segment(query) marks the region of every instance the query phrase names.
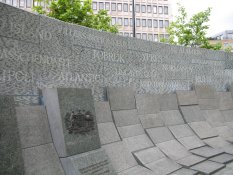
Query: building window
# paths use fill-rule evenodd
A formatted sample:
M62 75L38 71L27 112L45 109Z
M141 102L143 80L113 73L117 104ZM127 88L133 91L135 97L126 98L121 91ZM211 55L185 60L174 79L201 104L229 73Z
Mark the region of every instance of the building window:
M130 33L130 37L133 37L133 33Z
M13 6L15 6L16 8L17 4L17 0L13 0Z
M32 4L32 0L27 0L26 5L27 8L31 8Z
M12 5L12 4L11 0L6 0L6 4Z
M121 32L118 33L120 34L118 35L123 36L123 33Z
M117 4L117 9L118 11L122 11L122 4L120 3Z
M146 19L142 19L142 27L146 27Z
M116 23L116 18L114 17L112 17L112 25L115 25Z
M130 26L133 26L132 19L131 17L130 20Z
M162 28L163 28L163 20L159 20L159 27Z
M137 18L136 21L136 27L140 27L141 26L141 22L140 19Z
M151 5L147 5L147 12L150 13L151 13Z
M122 26L122 18L118 18L118 25Z
M147 34L145 33L142 34L142 39L147 40Z
M146 13L146 6L144 5L141 6L141 11L142 13Z
M136 33L136 38L142 39L141 38L141 33Z
M169 21L167 20L164 21L164 26L165 28L169 27Z
M104 8L104 3L103 2L99 2L99 10L103 10Z
M140 13L140 5L138 4L136 4L135 9L136 12L139 13Z
M92 5L93 10L97 10L97 2L93 2Z
M168 6L164 6L164 14L168 14Z
M132 4L130 4L129 7L129 11L132 12Z
M157 14L157 6L153 6L153 13L156 14Z
M163 7L161 6L158 7L159 14L163 14Z
M149 41L153 41L153 35L152 34L148 34L148 39Z
M116 11L116 3L111 3L111 9L112 11Z
M151 28L152 28L152 19L148 19L147 22L148 27Z
M124 18L124 26L128 26L129 24L128 18Z
M20 7L24 7L24 0L20 0L19 5Z
M154 18L153 22L153 26L154 28L158 28L158 20L155 20Z
M158 39L158 34L154 34L154 41L156 41L157 43Z
M109 2L105 2L105 8L108 12L110 9L110 3Z
M124 12L128 12L128 4L124 3L123 6L123 10Z
M129 37L129 33L127 31L126 33L125 31L124 36Z

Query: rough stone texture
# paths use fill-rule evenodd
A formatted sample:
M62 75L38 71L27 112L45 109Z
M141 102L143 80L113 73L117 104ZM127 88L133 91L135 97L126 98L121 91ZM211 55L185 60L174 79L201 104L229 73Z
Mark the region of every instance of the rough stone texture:
M95 109L96 115L97 123L112 122L113 120L112 121L112 116L109 104L109 102L105 102L97 101L99 102L94 102Z
M223 154L222 154L214 157L210 159L209 160L220 163L225 164L226 164L233 161L233 156L229 154L225 154L227 153Z
M146 131L149 136L155 145L156 144L161 143L166 141L173 140L174 138L170 131L167 127L157 127L159 128L154 128L146 129Z
M134 109L136 108L135 104L135 100L134 93L133 89L127 88L122 88L108 87L107 89L108 99L110 103L111 109L112 110L119 110Z
M206 145L204 143L204 142L197 137L198 136L193 135L193 136L184 137L177 140L181 143L181 144L185 146L188 150L201 147Z
M133 110L127 110L113 111L113 115L115 123L117 127L132 125L139 124L140 122L140 121L137 115L137 111L135 109Z
M215 175L232 175L233 173L233 163L228 163L230 164L227 164L225 168L220 170L221 171L216 172Z
M185 137L192 136L194 135L194 133L191 129L187 124L185 124L181 125L169 126L169 128L172 133L177 139Z
M194 153L193 154L201 156L207 158L211 158L211 157L219 155L223 153L224 152L219 149L214 148L207 146L205 146L203 147L191 150L190 152Z
M198 105L193 105L195 106L180 106L181 112L183 116L187 123L200 121L204 121L205 119L202 112L201 111Z
M19 135L17 127L17 121L15 111L14 101L13 97L7 96L0 96L0 158L0 174L4 174L15 175L15 174L24 175L24 168L22 154Z
M54 175L64 175L64 172L61 165L59 158L55 149L52 143L51 144L47 144L29 148L23 149L23 155L25 171L25 175L32 175L30 174L39 175L49 174Z
M177 160L177 164L178 163L185 167L189 167L201 162L205 160L205 158L198 156L194 155L190 155L190 156L185 157L181 159Z
M200 121L202 122L195 122L189 123L189 125L200 138L203 139L217 136L218 135L216 131L206 122L204 121Z
M205 174L211 174L218 171L219 170L225 167L225 165L223 164L218 163L210 161L205 161L203 162L198 164L191 167L191 169L196 170Z
M217 92L217 96L219 100L219 109L222 110L232 110L233 108L233 100L231 94L231 92Z
M182 106L183 105L196 105L198 104L197 97L195 91L176 91L177 98L178 102L178 104Z
M115 126L113 122L108 122L106 123L99 123L97 124L98 128L99 135L101 144L102 145L118 141L120 141L120 138L117 131Z
M176 94L164 94L160 96L159 99L160 109L161 111L174 110L178 110L178 107Z
M159 114L149 114L145 115L139 115L140 120L143 127L145 129L157 127L164 126L164 123L162 119L161 120L161 115Z
M198 98L201 99L211 99L216 98L216 90L210 85L205 84L201 84L199 85L195 85L195 90Z
M165 125L166 126L175 125L184 124L184 121L181 114L180 114L179 110L171 110L169 111L161 111L159 114Z
M100 148L100 141L96 121L94 105L93 99L91 93L90 89L61 88L56 89L43 89L43 95L45 102L52 135L54 143L60 157L64 157L69 156L88 151ZM76 133L70 133L67 122L73 110L76 114L78 110L84 111L90 111L93 118L93 125L92 129L84 133L79 131Z
M18 126L22 148L24 148L41 145L52 142L50 130L49 128L47 115L44 107L42 106L26 106L22 107L17 107L16 109L16 113Z
M159 97L158 95L148 94L140 94L136 95L136 102L137 106L138 114L153 114L158 113L160 109L159 102Z
M125 138L139 135L144 134L145 134L145 132L141 124L136 124L138 125L134 125L119 127L117 127L119 133L121 137L121 138Z
M137 163L133 156L129 151L124 145L123 142L114 142L116 143L107 144L102 146L103 148L106 152L110 160L110 161L117 172L119 172L130 168L137 165Z
M176 171L175 172L170 174L171 175L196 175L198 172L197 171L183 168L181 169L180 169Z
M224 137L222 138L228 139L229 137L230 141L232 137L233 139L233 129L232 129L227 126L222 126L214 128L217 132L219 136Z
M212 110L220 108L219 107L219 102L217 98L215 99L198 99L199 106L201 110L207 110L212 109Z
M221 111L221 113L222 113L224 117L224 121L227 122L233 122L233 110L224 110L226 111Z
M223 116L219 110L203 110L203 114L206 120L212 127L216 127L223 126L225 121L224 122L224 118Z
M150 170L141 166L137 165L137 166L130 168L122 172L118 173L118 175L155 175L154 172L153 172Z

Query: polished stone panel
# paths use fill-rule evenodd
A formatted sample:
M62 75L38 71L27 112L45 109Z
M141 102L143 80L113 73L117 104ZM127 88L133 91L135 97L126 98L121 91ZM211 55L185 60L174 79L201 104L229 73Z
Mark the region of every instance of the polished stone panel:
M121 137L121 138L125 138L139 135L144 134L145 132L141 124L136 124L138 125L132 125L120 127L117 127L119 133Z
M180 169L170 174L171 175L196 175L198 172L197 171L183 168L181 169Z
M226 164L233 161L233 156L230 154L225 154L227 153L223 154L222 154L214 157L210 159L209 160L220 163L225 164Z
M160 110L163 111L174 110L178 110L178 107L176 94L164 94L159 97Z
M220 111L216 109L217 110L203 110L203 114L207 122L213 127L217 127L225 125L224 123L224 121L225 123L224 118L221 112Z
M175 139L174 138L170 131L167 127L157 127L159 128L154 128L146 129L147 134L149 135L154 144L156 144L171 140Z
M198 156L194 155L190 155L190 156L185 157L176 161L178 163L185 167L189 167L201 162L205 160L205 158Z
M130 168L119 173L117 174L120 175L156 175L155 173L150 170L146 168L139 165L136 166L131 168Z
M96 115L97 123L112 122L113 120L112 121L112 116L109 104L109 102L105 102L97 101L99 102L94 102L95 109Z
M168 111L161 111L159 114L165 125L166 126L175 125L184 124L184 121L181 114L180 114L179 110L170 110Z
M217 92L217 96L219 100L219 109L222 110L232 110L233 108L233 101L232 97L231 92Z
M215 99L198 99L199 106L201 110L211 110L218 109L219 107L219 103L217 98Z
M223 152L222 150L214 148L207 146L205 146L203 147L191 150L190 152L191 152L196 155L202 156L203 157L208 158L222 154Z
M223 114L225 122L233 122L233 110L224 110L226 111L221 111L222 115Z
M164 126L164 123L162 119L161 120L161 115L159 114L148 114L144 115L139 115L140 120L143 127L145 129L151 128Z
M198 104L197 97L195 91L176 91L178 102L179 105L196 105Z
M194 105L192 106L180 106L181 112L183 116L187 123L191 122L204 121L205 119L202 112L199 107L198 105Z
M177 139L185 137L192 136L194 135L194 133L191 129L187 124L182 124L184 125L179 125L169 126L169 128L172 133Z
M185 146L188 150L201 147L206 145L204 144L205 143L201 140L195 135L191 136L185 137L178 139L178 140L181 144Z
M218 171L219 170L225 167L225 165L223 164L218 163L210 161L205 161L203 162L198 164L191 167L191 169L198 171L205 174L211 174Z
M216 90L210 85L205 84L201 84L199 85L195 85L195 90L198 98L203 99L211 99L216 98Z

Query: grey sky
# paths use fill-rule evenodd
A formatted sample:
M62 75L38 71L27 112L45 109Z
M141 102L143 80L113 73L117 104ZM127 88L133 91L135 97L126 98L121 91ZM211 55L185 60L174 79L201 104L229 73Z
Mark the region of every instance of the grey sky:
M177 5L176 5L178 2L186 8L188 15L192 15L208 8L208 7L212 7L212 10L210 18L208 34L206 35L210 36L216 34L225 30L233 30L233 0L171 0L173 15L174 13L173 17L177 15Z

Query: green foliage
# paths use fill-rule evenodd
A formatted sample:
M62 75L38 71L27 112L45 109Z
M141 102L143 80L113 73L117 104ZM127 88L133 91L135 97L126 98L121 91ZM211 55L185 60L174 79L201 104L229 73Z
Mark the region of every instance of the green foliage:
M227 46L224 50L224 51L229 53L233 50L232 46L228 45L230 46Z
M37 0L37 2L43 2L47 4L49 4L48 5L47 9L43 9L42 6L36 6L32 9L40 14L44 14L51 17L67 22L73 23L103 31L111 32L114 33L118 33L118 29L116 25L111 25L111 18L107 13L107 11L103 10L101 10L96 14L95 15L92 9L92 1L90 0L55 0L50 3L46 2L48 0Z
M201 48L203 48L215 50L221 50L222 48L222 44L221 43L211 44L208 42L207 41L206 45L201 46Z
M215 46L210 45L206 36L207 31L209 27L209 26L205 24L209 21L209 17L211 12L211 7L206 10L202 12L200 12L194 15L189 19L186 11L184 7L179 4L178 3L179 8L178 9L179 15L177 16L175 21L171 22L170 26L167 29L169 36L169 43L172 44L185 46L196 47L200 47L210 49L215 49L219 50L221 47L219 49L219 45Z

